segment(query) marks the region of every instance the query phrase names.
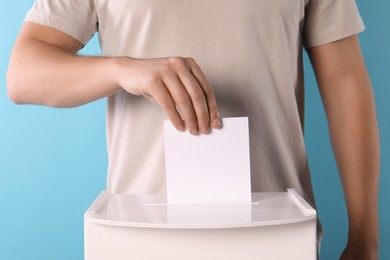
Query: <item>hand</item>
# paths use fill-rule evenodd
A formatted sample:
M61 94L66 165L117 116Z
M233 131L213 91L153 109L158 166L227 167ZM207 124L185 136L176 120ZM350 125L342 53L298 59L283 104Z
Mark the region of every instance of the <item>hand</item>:
M377 249L367 249L363 246L353 245L349 243L344 250L341 256L340 255L340 260L377 260L378 258L378 254Z
M208 134L212 128L219 128L221 124L220 122L218 109L213 91L200 68L193 58L173 57L149 59L135 59L126 57L124 58L119 58L119 68L116 75L117 83L124 89L130 93L136 95L142 95L155 102L162 108L172 123L178 130L183 131L187 128L191 134L196 135L201 133Z

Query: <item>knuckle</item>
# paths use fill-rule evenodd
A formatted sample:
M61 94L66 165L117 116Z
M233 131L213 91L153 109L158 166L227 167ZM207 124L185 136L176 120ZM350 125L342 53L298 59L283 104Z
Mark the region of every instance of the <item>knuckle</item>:
M187 62L189 62L191 64L196 64L196 62L194 58L192 57L188 57L186 58Z
M192 96L194 100L198 102L200 101L204 101L205 99L203 91L199 90L198 90L194 91L194 92Z
M207 92L208 90L208 93L213 94L214 94L214 90L211 85L207 82L207 84L205 84L205 88Z
M198 121L201 123L205 123L206 125L209 121L209 117L207 113L205 112L198 115Z
M171 57L169 58L169 62L174 66L183 66L185 65L185 61L184 58L176 56L177 57Z
M219 112L216 106L211 106L213 107L209 107L210 118L213 119L221 117L219 116Z
M213 111L215 112L210 113L210 120L211 118L210 122L211 121L214 119L218 119L220 117L218 112L217 111Z
M218 115L218 108L216 103L212 102L208 102L209 112L210 110L210 115L215 116L213 115Z
M146 84L149 85L153 85L153 86L158 84L160 80L160 78L158 74L149 74L147 75L146 75L144 79Z
M181 95L177 97L177 103L181 105L186 105L190 103L190 99L188 95Z
M204 94L208 96L212 96L214 95L214 91L213 90L209 84L205 84L203 87Z

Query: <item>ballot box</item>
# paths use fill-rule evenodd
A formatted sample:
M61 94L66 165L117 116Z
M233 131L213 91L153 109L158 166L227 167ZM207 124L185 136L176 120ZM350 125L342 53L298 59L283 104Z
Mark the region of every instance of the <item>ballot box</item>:
M246 259L284 260L288 259L311 260L316 259L316 212L294 189L289 189L285 192L274 192L252 193L252 203L246 204L211 204L171 205L166 203L166 196L155 194L132 195L126 194L109 194L103 191L84 214L85 260L127 260L131 259L138 260L183 260L229 260Z

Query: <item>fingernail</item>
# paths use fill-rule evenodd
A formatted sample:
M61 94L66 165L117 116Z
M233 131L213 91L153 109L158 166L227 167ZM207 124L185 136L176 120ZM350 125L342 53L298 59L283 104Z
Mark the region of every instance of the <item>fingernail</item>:
M209 134L210 132L210 128L208 128L204 127L203 129L202 127L202 134Z
M178 128L178 130L182 132L186 131L186 129L185 125L180 125Z
M212 127L213 125L213 128L220 128L221 127L221 123L219 119L217 118L218 119L214 119L213 123Z
M193 135L199 135L199 131L195 129L191 129L193 130L190 130L190 133Z

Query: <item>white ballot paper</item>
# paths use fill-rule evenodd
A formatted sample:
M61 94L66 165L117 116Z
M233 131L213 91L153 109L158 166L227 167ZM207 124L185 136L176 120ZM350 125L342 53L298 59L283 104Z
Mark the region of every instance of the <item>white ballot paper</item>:
M226 118L222 119L222 129L213 129L211 134L205 135L194 136L186 132L181 132L175 129L169 120L164 122L166 170L167 178L167 204L251 204L250 163L249 141L248 118L246 117L238 118Z

